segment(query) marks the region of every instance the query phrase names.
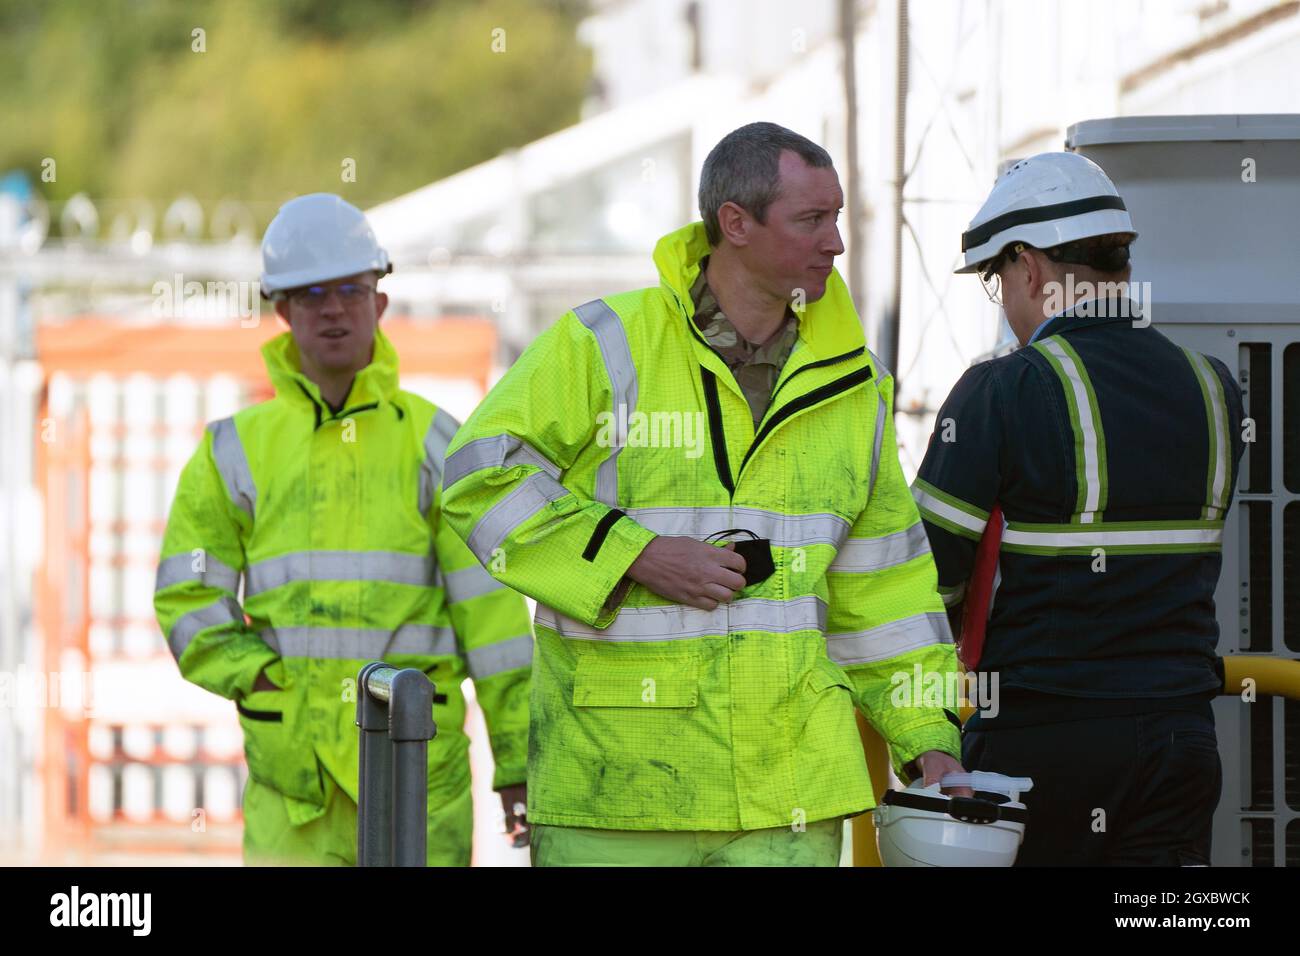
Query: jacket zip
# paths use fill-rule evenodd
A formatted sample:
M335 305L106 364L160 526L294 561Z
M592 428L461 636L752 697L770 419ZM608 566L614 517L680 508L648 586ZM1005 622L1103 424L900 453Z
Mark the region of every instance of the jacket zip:
M828 366L860 355L865 352L865 347L859 347L839 355L809 363L797 369L788 377L776 387L769 402L769 408L775 401L776 397L786 384L800 373L809 369Z
M742 461L740 468L740 474L756 449L780 423L798 412L835 396L873 378L875 374L874 369L869 365L817 388L783 407L760 427ZM716 374L700 364L701 380L708 412L715 465L721 483L728 491L730 497L734 497L735 483L731 477ZM808 370L832 365L855 358L865 353L865 347L860 346L845 353L809 363L795 370L774 391L767 405L770 410L781 389L799 374ZM701 336L679 301L688 328L693 336L714 354L726 365L726 360Z
M324 421L340 420L358 412L379 408L379 402L374 402L342 410L336 414L332 413L328 419L322 419L322 410L320 405L302 383L295 380L295 383L312 404L315 412L315 421L314 430L318 430Z
M716 375L710 370L701 365L700 370L708 414L716 470L723 486L728 490L729 496L734 496L734 485L730 473L729 460L718 393Z
M874 371L869 365L817 388L785 405L763 424L754 438L740 466L740 473L762 442L784 421L798 412L832 398L874 378ZM701 365L700 373L709 419L715 464L719 479L730 495L734 497L735 484L730 475L729 459L715 373ZM826 366L850 359L862 353L864 349L860 348L847 353L804 366L792 373L787 382L805 369Z
M801 373L808 370L832 365L858 356L865 353L865 346L860 346L845 353L809 363L795 370L783 381L778 384L768 401L768 409L772 406L777 396L789 381ZM694 323L679 300L679 306L686 321L686 325L694 337L711 352L717 356L725 367L727 364L725 358L705 340L695 327Z
M870 380L874 377L874 371L870 366L866 366L811 391L784 406L766 422L755 437L741 464L741 473L754 452L774 429L783 421L800 411L820 403Z

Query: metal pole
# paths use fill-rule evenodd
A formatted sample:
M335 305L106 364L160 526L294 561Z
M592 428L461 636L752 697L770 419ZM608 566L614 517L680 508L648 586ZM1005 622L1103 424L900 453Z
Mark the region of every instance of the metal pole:
M901 315L904 208L904 190L906 178L906 112L909 84L909 17L908 0L897 0L895 119L894 218L894 246L892 288L892 300L886 320L884 340L880 343L884 352L883 361L897 376L899 357ZM902 384L895 377L895 395L896 401Z
M378 669L394 673L393 669L379 662L364 665L358 677L357 722L360 729L359 762L357 862L359 866L391 866L391 840L392 810L389 792L392 776L392 743L388 735L387 693L381 700L370 691L370 677Z
M432 712L434 686L423 672L416 669L398 670L379 661L366 664L358 674L357 723L360 729L357 859L358 866L422 866L426 865L427 837L428 742L437 734Z
M436 729L432 716L434 686L422 671L407 669L397 673L392 681L389 706L390 730L394 753L392 859L396 866L426 866L428 777L427 773L428 741L435 737Z
M867 300L863 276L863 232L860 220L860 196L865 195L865 189L859 175L858 117L856 68L856 35L855 0L840 0L840 25L846 112L846 144L845 197L848 231L848 279L850 294L861 317Z

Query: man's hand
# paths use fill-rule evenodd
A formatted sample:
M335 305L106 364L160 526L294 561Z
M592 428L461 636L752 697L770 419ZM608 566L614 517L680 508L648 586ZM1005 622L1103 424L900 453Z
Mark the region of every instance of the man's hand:
M266 674L266 666L259 673L252 688L254 692L270 690L281 690L282 688L278 687L270 681Z
M657 594L672 601L708 611L714 610L721 603L730 602L738 591L745 587L745 580L741 573L746 567L745 559L734 551L734 545L730 542L722 548L684 536L661 536L653 538L626 572L628 576Z
M960 762L946 752L935 750L922 753L915 761L923 774L923 785L927 786L940 781L947 773L961 773L965 772ZM954 787L941 790L949 796L973 796L973 790L968 787Z
M526 816L526 783L503 787L499 791L505 813L506 832L514 847L525 847L529 845L530 833Z

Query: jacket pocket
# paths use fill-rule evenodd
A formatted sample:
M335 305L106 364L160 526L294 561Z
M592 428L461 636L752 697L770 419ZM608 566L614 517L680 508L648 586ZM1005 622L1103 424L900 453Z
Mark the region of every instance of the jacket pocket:
M842 669L828 659L822 658L815 661L804 682L798 687L795 713L800 740L806 745L811 738L821 740L851 731L856 740L856 726L854 722L854 693L851 681Z
M815 661L813 669L809 672L808 681L810 689L816 693L820 693L834 687L841 687L852 693L853 689L851 682L846 673L837 665L825 658L820 658Z
M698 700L698 662L693 658L678 660L646 659L621 660L612 659L601 653L589 653L579 659L574 678L573 705L577 707L684 708L696 707Z
M260 710L255 710L245 706L242 701L236 701L237 710L240 715L250 720L273 722L279 723L283 722L283 715L282 711Z
M287 796L321 805L323 801L323 793L315 753L310 737L294 730L299 692L288 688L252 692L236 703L239 722L243 731L245 758L249 774L253 779Z
M804 809L832 805L855 812L873 805L873 796L856 722L853 683L842 668L823 656L813 661L810 670L793 688L795 698L791 706L791 745L799 803Z

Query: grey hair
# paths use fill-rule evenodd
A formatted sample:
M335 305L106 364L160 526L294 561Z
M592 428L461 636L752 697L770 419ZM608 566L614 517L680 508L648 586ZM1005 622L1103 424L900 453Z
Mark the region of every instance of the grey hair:
M821 168L833 166L832 158L825 149L800 134L770 122L755 122L739 128L726 135L711 151L703 164L698 195L699 208L710 245L717 246L721 240L718 213L724 203L733 202L752 214L759 223L764 223L768 209L779 193L779 161L782 150L792 150L810 166Z

